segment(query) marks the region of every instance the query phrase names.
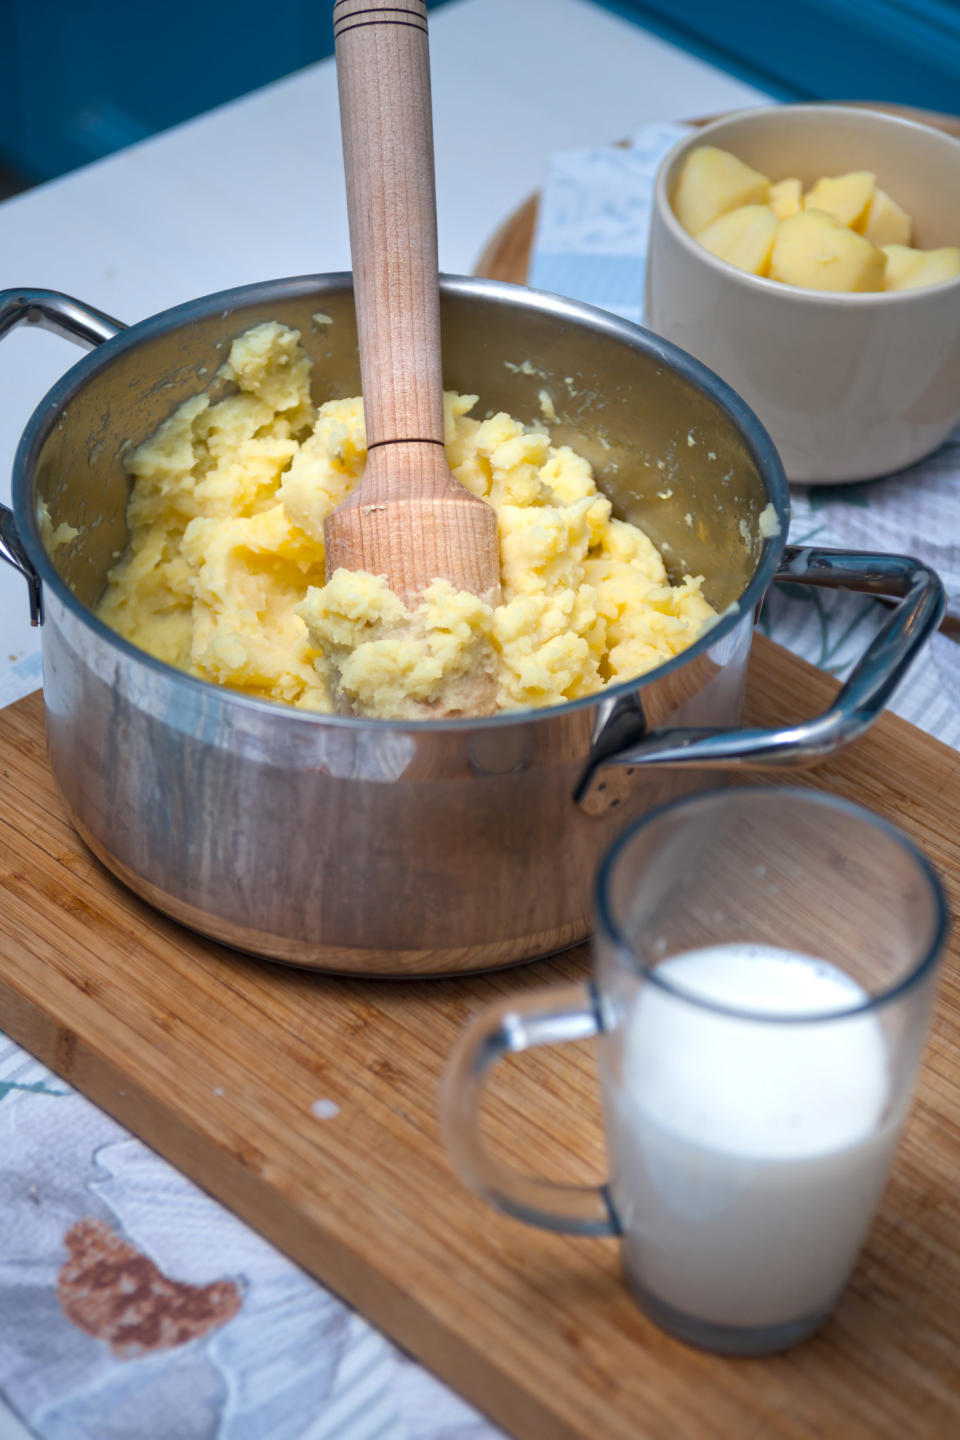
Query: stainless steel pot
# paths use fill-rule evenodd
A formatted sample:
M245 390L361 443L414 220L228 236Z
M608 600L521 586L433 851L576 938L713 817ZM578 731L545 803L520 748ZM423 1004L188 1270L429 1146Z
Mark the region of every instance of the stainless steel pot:
M541 391L548 390L557 413L552 437L586 454L618 513L644 525L675 570L706 574L706 595L723 614L718 625L678 659L600 696L545 710L461 722L378 722L303 713L198 681L155 661L108 630L92 614L107 571L126 541L124 449L146 437L177 404L209 383L233 338L268 318L297 327L314 358L314 394L319 400L359 392L351 277L333 274L260 284L196 300L124 330L118 323L64 296L38 291L0 293L0 335L21 323L36 323L94 349L47 394L26 427L15 461L12 510L0 515L1 550L28 580L33 616L43 622L44 686L51 767L79 834L109 869L158 908L207 935L262 956L329 971L415 976L490 967L549 953L587 935L595 862L626 823L670 796L701 786L704 768L809 764L868 728L943 613L938 577L910 558L786 547L789 506L784 473L770 439L744 403L705 367L663 341L606 313L509 285L457 278L442 282L445 383L480 396L478 413L505 409L527 422L542 418ZM771 580L872 590L901 600L828 713L781 731L738 730L755 610ZM56 545L50 535L64 522L79 534ZM759 520L775 512L779 535Z

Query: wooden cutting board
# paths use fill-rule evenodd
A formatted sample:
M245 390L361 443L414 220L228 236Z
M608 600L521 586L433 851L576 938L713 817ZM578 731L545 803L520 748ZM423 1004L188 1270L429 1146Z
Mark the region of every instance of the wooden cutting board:
M820 1336L782 1357L732 1362L686 1349L647 1324L619 1284L616 1243L548 1235L496 1215L463 1189L451 1171L438 1134L436 1101L445 1059L468 1013L501 992L582 976L589 964L585 947L537 965L480 977L401 983L335 979L254 962L182 930L126 891L86 851L66 820L45 759L41 699L34 695L0 714L0 1027L356 1307L503 1427L524 1440L729 1440L733 1437L941 1437L960 1433L957 1344L960 1333L960 1031L960 965L955 944L948 957L919 1092L880 1216L840 1309ZM858 745L797 780L861 800L899 823L926 849L960 904L960 756L889 714ZM511 1061L489 1098L489 1136L509 1159L553 1178L597 1180L605 1168L590 1049L572 1046ZM826 706L836 683L758 635L749 686L748 721L780 725ZM334 1101L336 1117L320 1120L310 1110L316 1100Z

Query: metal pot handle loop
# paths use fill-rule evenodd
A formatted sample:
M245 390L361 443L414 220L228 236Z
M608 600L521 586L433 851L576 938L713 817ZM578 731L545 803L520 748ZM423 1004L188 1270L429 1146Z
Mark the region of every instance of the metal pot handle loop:
M19 325L32 324L65 338L88 350L108 340L125 328L119 321L60 292L32 289L9 289L0 291L0 340ZM13 513L6 505L0 504L0 557L23 575L28 584L31 622L34 627L42 622L42 591L40 578L31 564L18 534Z
M0 340L12 329L22 324L32 324L72 341L85 349L92 349L126 328L121 322L60 292L34 289L10 289L0 291Z
M41 581L29 560L18 533L13 512L5 505L0 502L0 557L20 573L27 581L29 593L30 617L31 625L36 626L42 623L43 615Z
M574 797L591 814L608 808L600 793L603 772L611 765L634 768L692 766L707 769L800 767L812 765L861 736L874 723L927 640L939 625L945 606L945 591L937 574L914 557L876 553L787 546L775 578L780 583L842 588L898 599L899 603L866 650L827 711L814 718L784 729L676 728L655 731L615 752L601 755L588 764Z

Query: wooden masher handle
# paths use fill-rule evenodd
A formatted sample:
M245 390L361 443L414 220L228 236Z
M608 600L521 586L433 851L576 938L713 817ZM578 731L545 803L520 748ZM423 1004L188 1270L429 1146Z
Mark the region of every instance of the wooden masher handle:
M426 440L444 442L433 143L426 5L420 0L339 0L334 7L334 28L348 212L368 448L393 441Z

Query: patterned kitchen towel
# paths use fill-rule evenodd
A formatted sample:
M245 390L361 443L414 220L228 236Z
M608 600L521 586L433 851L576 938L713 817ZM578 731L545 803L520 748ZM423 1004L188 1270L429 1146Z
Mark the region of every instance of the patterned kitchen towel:
M18 659L0 674L0 709L12 703L40 688L42 681L42 670L39 632L34 632L37 636L36 649Z
M663 156L690 130L688 126L666 123L645 126L632 137L629 146L562 151L551 157L541 199L528 279L531 286L580 300L615 312L637 323L643 323L645 270L652 198L652 180Z
M500 1432L387 1341L382 1335L174 1169L9 1040L0 1038L0 1391L39 1440L403 1440L503 1440ZM318 1123L334 1123L328 1110L317 1109Z

